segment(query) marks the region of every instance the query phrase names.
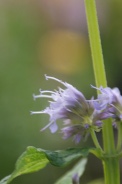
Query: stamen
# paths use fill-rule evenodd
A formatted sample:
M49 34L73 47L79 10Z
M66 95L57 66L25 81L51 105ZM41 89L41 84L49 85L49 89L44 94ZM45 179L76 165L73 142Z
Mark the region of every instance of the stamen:
M92 85L90 85L91 87L95 89L100 90L100 89Z
M31 113L30 111L31 115L36 114L43 114L47 112L43 111L31 111Z
M48 76L45 74L45 76L46 80L51 79L56 81L64 85L66 84L62 81L54 77Z
M60 88L58 88L60 93L64 92L65 90L59 87Z
M44 90L39 92L42 94L45 93L57 94L53 91L45 90Z
M99 99L93 99L89 100L86 100L86 102L92 102L90 101L95 102L99 102Z
M55 122L51 121L50 123L45 126L45 127L40 130L43 131L47 128L53 123Z
M115 105L111 104L110 105L116 109L117 110L119 110L117 111L121 113L121 110L120 112L119 107L118 109Z
M34 93L33 95L32 95L34 100L36 100L35 95Z
M39 94L41 95L33 95L34 100L37 98L43 98L41 97L47 98L51 98L52 99L54 98L50 95L45 95Z
M37 95L33 94L33 99L36 100L36 98L41 98L42 97L41 93L40 95Z

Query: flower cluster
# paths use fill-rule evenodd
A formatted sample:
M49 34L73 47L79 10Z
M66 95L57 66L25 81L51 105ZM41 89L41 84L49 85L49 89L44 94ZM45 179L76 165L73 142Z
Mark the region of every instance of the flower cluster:
M58 88L58 90L52 91L47 91L49 90L44 91L40 90L40 94L38 95L34 95L34 99L42 97L48 98L50 99L49 103L49 107L48 107L42 111L34 112L31 113L34 114L40 114L44 113L49 115L50 119L49 124L48 124L41 130L45 130L48 126L49 127L52 133L56 132L58 128L57 124L57 120L61 119L62 121L63 119L64 128L61 129L61 132L63 135L64 140L73 136L76 143L79 143L81 139L87 137L91 128L98 132L102 129L103 120L108 118L112 118L115 120L120 120L122 117L122 97L119 92L118 88L110 89L112 88L105 88L101 87L97 89L96 87L96 89L100 91L100 94L99 94L97 99L92 98L88 101L83 94L74 87L71 85L56 78L48 76L46 76L46 80L51 79L52 79L62 84L65 88L66 89Z
M118 88L114 88L112 89L108 87L105 88L101 87L97 90L99 90L101 94L98 95L98 101L99 102L95 103L95 107L98 111L99 109L104 110L104 108L106 112L108 112L110 117L113 118L113 123L117 123L115 122L120 121L122 120L122 97Z

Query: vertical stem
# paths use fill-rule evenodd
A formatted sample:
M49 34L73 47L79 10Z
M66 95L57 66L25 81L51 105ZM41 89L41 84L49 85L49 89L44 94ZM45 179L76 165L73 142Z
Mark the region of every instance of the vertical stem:
M93 63L94 72L95 76L96 86L99 87L102 85L104 87L106 87L107 86L106 77L104 66L104 62L103 57L101 43L99 29L97 15L95 1L93 0L85 0L85 4L87 20L89 36L90 41L91 51Z
M113 130L112 123L111 119L108 119L104 121L103 129L102 130L103 138L104 148L104 152L110 155L113 154L115 154L116 151L115 148L114 135Z
M94 72L95 76L96 84L97 87L100 87L101 85L105 87L107 86L105 71L104 64L103 56L102 51L100 36L98 23L96 7L95 2L95 0L85 0L86 15L87 19L88 28L90 43L92 56ZM113 146L114 142L112 142L113 140L112 123L106 121L106 123L104 123L103 130L103 141L104 149L105 153L106 151L110 153L112 148L113 151ZM111 142L110 145L107 143Z
M122 145L122 122L120 122L122 121L118 122L118 134L117 147L117 151L121 151Z
M102 85L104 87L108 86L107 85L105 70L104 66L104 62L103 58L101 42L97 16L95 0L85 0L85 5L86 13L88 28L90 43L91 50L93 63L93 67L95 76L96 85L98 88ZM120 184L119 164L119 159L111 156L114 155L116 151L115 149L114 136L113 131L112 122L109 118L108 120L105 120L104 125L102 130L103 138L103 145L105 154L108 155L108 158L104 159L103 163L104 167L105 183L106 184Z
M104 172L105 180L105 184L119 184L120 182L120 172L119 159L117 158L107 158L107 159L103 161Z

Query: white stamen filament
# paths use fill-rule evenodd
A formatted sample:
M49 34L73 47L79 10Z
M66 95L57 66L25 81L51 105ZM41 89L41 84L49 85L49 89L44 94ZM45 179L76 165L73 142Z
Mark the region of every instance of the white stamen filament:
M31 113L30 111L31 115L36 114L43 114L47 112L43 111L31 111Z
M45 95L39 94L41 95L33 95L33 96L34 99L39 98L43 98L41 97L47 98L51 98L52 99L54 98L50 95Z
M56 94L55 93L54 91L45 90L41 91L40 89L40 92L41 94L46 93Z
M118 109L115 105L111 104L110 105L116 109L117 110L119 110L117 111L121 113L121 110L120 112L119 107Z
M59 87L58 90L59 88L59 92L64 92L65 90Z
M46 80L51 79L56 81L64 85L66 84L62 81L54 77L49 76L45 75Z
M45 126L45 127L40 130L43 131L47 128L53 123L55 122L51 121L50 123Z
M92 99L90 100L86 100L86 102L91 102L91 101L95 102L99 102L101 100L97 99Z
M101 85L100 88L94 87L96 86L91 85L91 87L100 91L100 92L104 92L106 94L104 91L104 89Z

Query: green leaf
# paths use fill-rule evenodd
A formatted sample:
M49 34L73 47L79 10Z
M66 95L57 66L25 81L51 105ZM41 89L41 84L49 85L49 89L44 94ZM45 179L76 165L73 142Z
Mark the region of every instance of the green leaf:
M40 169L45 167L49 161L48 160L43 152L37 151L39 150L33 147L28 147L26 152L23 153L17 161L16 164L16 172L15 170L14 175L19 176L19 175L33 172L38 171Z
M87 161L87 159L85 158L81 159L73 168L73 169L68 172L55 183L56 184L72 184L73 183L72 180L73 175L78 174L79 179L81 175L82 177L83 172L84 172Z
M30 146L27 149L19 158L16 163L14 172L9 176L0 181L0 184L7 184L11 182L14 178L20 175L30 173L35 172L39 170L44 168L49 162L53 165L59 167L65 166L69 164L69 163L82 156L82 157L86 157L91 150L96 150L93 148L71 148L64 150L53 151L45 150L39 148L35 148Z
M28 147L26 151L20 156L16 163L15 170L12 174L13 175L8 176L8 178L4 178L4 179L0 181L0 184L7 184L9 183L16 177L23 174L35 172L45 167L49 161L46 157L45 153L43 152L37 151L39 150L33 147Z
M7 184L7 182L11 177L11 175L7 176L0 181L0 184Z
M83 157L87 157L89 152L91 148L71 148L64 150L52 151L44 150L45 153L51 164L56 166L59 167L65 166L69 164L72 161L82 156Z

